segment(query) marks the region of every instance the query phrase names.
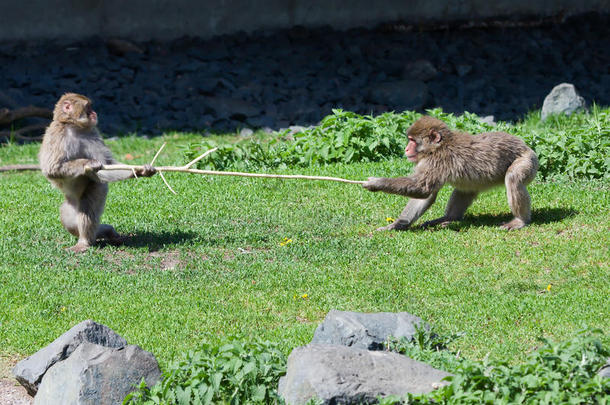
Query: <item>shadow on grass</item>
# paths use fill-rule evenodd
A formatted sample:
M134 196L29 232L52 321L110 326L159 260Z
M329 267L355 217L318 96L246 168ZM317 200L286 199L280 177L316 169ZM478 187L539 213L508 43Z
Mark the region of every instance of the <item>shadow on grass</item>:
M123 241L122 245L128 247L147 247L150 252L155 252L167 245L173 245L182 244L196 237L197 233L177 231L167 232L158 232L136 231L123 236Z
M497 215L487 214L482 214L474 216L467 214L463 220L454 222L447 226L446 228L458 231L464 228L482 226L496 227L511 220L513 217L510 213ZM560 221L566 218L573 217L580 212L571 207L568 208L546 208L534 209L532 212L532 220L530 225L542 225ZM417 228L415 229L423 231L434 230L438 230L444 228L441 226L433 226L425 228Z

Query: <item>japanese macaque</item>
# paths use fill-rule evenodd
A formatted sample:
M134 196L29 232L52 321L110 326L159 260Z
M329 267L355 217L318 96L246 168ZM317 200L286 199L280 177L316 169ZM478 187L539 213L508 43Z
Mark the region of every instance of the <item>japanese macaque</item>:
M408 144L405 149L405 154L408 159L416 164L413 174L409 177L387 178L370 177L362 186L370 191L379 191L406 196L411 199L395 222L377 230L404 230L410 227L435 201L438 192L447 182L454 187L443 216L423 224L422 228L438 224L445 226L454 221L461 220L467 210L479 193L495 186L505 184L508 202L514 218L500 227L509 230L522 228L531 221L530 197L526 187L535 177L538 167L537 155L521 139L504 132L483 133L475 136L450 130L443 121L425 115L413 124L407 131Z
M78 237L77 243L69 249L75 252L83 252L97 240L102 238L111 243L120 243L122 238L111 225L100 224L100 219L104 209L108 188L107 183L135 177L131 170L117 171L101 170L103 165L116 164L111 152L104 143L97 129L97 114L92 108L92 102L87 97L73 93L63 95L56 104L53 115L53 120L45 132L39 154L40 168L47 179L64 194L65 200L60 208L60 218L63 225L68 232ZM136 171L135 175L147 177L152 176L157 171L148 164L142 170Z

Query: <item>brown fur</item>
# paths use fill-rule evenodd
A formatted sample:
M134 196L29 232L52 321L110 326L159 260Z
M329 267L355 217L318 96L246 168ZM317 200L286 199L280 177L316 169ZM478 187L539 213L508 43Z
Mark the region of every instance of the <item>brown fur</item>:
M535 177L538 167L537 155L521 139L504 132L495 132L483 133L475 136L450 130L444 122L432 117L424 116L413 124L407 132L409 140L406 150L407 157L417 163L413 173L410 177L388 178L371 178L362 186L371 191L379 191L411 197L411 199L397 220L393 223L378 230L405 230L414 222L434 203L438 191L447 183L455 187L443 217L427 222L423 226L439 224L445 225L456 220L460 220L479 192L502 184L506 185L508 202L514 217L512 221L502 225L504 229L519 229L531 221L530 198L526 187Z
M110 151L104 143L97 129L97 115L91 108L92 103L87 97L73 93L67 93L60 98L55 107L53 120L45 132L39 154L40 165L42 172L54 186L64 193L65 199L59 210L61 222L67 231L78 237L78 242L70 249L76 252L83 252L99 238L104 238L112 242L119 242L121 237L111 225L100 224L100 219L103 212L108 191L108 182L117 181L133 177L132 171L110 171L100 170L103 165L116 163ZM156 172L150 165L136 175L141 176L151 176Z

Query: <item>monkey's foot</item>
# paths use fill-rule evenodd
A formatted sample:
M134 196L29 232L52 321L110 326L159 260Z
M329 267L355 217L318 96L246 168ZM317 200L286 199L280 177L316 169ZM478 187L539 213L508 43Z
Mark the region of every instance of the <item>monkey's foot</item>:
M108 244L115 246L119 246L124 244L127 237L118 233L116 233L112 235L105 238Z
M89 245L85 244L77 243L77 244L73 246L66 249L75 253L82 253L86 251L89 247Z
M409 226L407 225L403 225L395 223L393 223L386 226L380 227L375 230L378 231L392 231L390 230L400 231L408 229Z
M455 221L443 218L438 218L438 219L427 221L420 225L420 229L425 229L438 225L443 228L447 227L449 225Z
M509 222L506 223L501 225L500 228L506 230L514 230L522 228L526 226L527 224L522 220L518 218L515 218Z

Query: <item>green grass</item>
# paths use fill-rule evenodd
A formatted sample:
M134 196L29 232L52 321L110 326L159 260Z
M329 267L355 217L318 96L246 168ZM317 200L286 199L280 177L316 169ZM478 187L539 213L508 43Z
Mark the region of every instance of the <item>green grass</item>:
M130 236L123 247L101 246L79 256L63 250L76 242L62 227L57 216L62 196L38 173L0 173L0 355L24 356L35 352L80 321L90 318L107 325L129 340L154 353L163 365L206 340L219 342L230 336L255 336L278 342L284 351L309 342L315 328L330 309L357 311L407 311L423 318L443 333L466 332L451 348L475 360L489 354L493 358L521 361L537 344L539 335L563 341L587 326L609 330L610 184L606 181L536 180L529 188L533 203L533 225L519 231L505 232L496 227L511 217L502 187L482 195L470 209L465 220L446 229L379 234L372 231L400 213L407 198L369 192L354 184L172 174L165 175L178 195L171 194L158 177L112 184L103 220ZM182 146L199 139L194 135L172 135L147 141L133 137L107 143L120 161L129 152L137 164L149 161L164 140L169 143L158 164L183 164ZM374 163L359 163L275 171L363 179L372 176L395 176L411 170L403 158ZM0 164L35 162L38 145L0 147ZM447 186L423 220L441 215L451 190ZM285 237L292 241L282 246Z

